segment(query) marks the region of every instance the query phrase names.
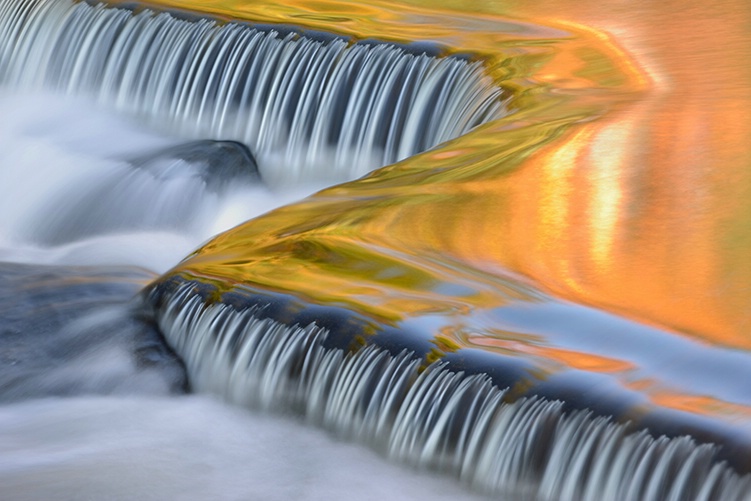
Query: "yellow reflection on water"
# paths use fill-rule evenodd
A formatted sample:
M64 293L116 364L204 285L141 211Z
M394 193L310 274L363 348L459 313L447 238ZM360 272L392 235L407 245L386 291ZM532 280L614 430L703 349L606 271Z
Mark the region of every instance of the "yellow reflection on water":
M751 136L750 9L743 0L728 0L718 5L699 1L638 2L565 0L474 2L470 13L464 1L444 0L438 5L422 0L351 2L330 1L159 0L160 5L217 13L227 17L296 25L350 36L404 42L429 39L451 53L471 52L485 61L490 75L513 94L509 116L431 151L385 168L360 181L331 188L311 198L249 222L214 239L175 271L228 282L253 284L330 304L344 304L390 323L434 313L459 316L516 301L538 301L536 289L656 325L701 342L745 350L751 349ZM623 361L541 344L533 354L583 371L626 372ZM694 405L696 396L675 393L658 399L661 404L700 413L717 412L718 406ZM524 347L491 337L483 343L505 349Z
M592 189L588 211L590 218L591 247L592 259L600 274L608 272L608 260L613 257L615 244L619 231L619 220L624 211L624 190L621 163L628 159L625 151L629 143L631 129L628 123L618 123L602 129L591 142L589 164L591 165Z

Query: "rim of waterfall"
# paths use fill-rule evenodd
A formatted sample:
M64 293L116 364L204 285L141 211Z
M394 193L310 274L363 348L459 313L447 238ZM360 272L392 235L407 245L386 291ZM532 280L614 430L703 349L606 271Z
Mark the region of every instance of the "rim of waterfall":
M478 491L550 499L741 499L751 491L751 440L745 406L733 404L733 386L698 413L685 404L705 395L680 383L661 401L652 401L625 375L630 361L614 354L622 348L649 351L654 341L681 350L691 362L706 352L715 365L750 374L743 340L712 331L705 337L689 328L667 331L659 319L644 323L556 298L562 288L505 265L504 227L490 217L502 202L483 194L512 191L505 176L535 154L548 158L550 165L577 157L592 133L583 127L639 100L654 83L613 38L583 26L560 22L545 26L504 18L401 6L384 0L341 7L363 12L319 16L295 1L282 6L270 0L204 5L195 0L79 2L72 0L11 0L0 7L0 74L7 84L22 87L49 86L74 94L82 93L188 138L240 141L251 149L264 182L280 185L293 179L313 180L323 165L333 182L357 180L332 187L242 224L212 239L141 292L145 317L155 319L170 345L186 364L191 386L251 407L291 412L342 437L357 439L402 462L451 474ZM560 324L570 344L543 346L544 329L532 317ZM672 383L693 368L659 361L655 379ZM580 136L574 147L554 149L555 140ZM571 355L588 342L593 347L585 361ZM468 208L458 223L450 217L458 204ZM549 179L563 183L562 174L552 169ZM388 13L373 17L370 8Z

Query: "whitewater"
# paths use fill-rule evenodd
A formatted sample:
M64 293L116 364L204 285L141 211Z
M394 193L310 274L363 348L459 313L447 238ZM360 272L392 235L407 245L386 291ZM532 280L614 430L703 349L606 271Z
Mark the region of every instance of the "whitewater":
M125 349L112 339L96 359L71 360L66 368L72 380L90 380L92 389L109 393L101 396L47 397L0 404L0 483L6 500L61 499L311 499L453 499L469 495L459 485L445 478L415 472L386 461L365 447L343 442L291 418L234 408L207 396L170 395L159 377L137 379L138 369L127 363ZM165 228L94 235L55 245L43 245L36 242L48 214L65 207L46 207L49 199L74 204L96 181L123 172L124 159L182 142L112 113L102 112L84 100L66 99L43 92L23 93L3 90L0 101L5 117L0 123L0 214L0 261L41 265L127 267L140 282L165 271L215 233L319 189L320 185L310 184L273 190L261 184L246 186L222 199L202 192L194 193L194 221L179 231ZM106 383L113 378L135 381L130 386L109 388ZM113 316L127 308L127 294L122 304L111 307Z

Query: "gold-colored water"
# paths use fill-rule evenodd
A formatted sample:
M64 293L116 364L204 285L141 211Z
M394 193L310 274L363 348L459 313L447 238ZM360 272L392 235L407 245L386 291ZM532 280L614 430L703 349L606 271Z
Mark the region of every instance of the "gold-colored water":
M751 9L744 0L643 2L562 0L467 2L442 0L439 6L424 0L349 2L328 1L160 0L160 6L194 9L233 18L298 25L363 38L397 41L428 40L444 46L447 52L472 52L485 61L492 77L513 95L510 115L436 149L383 169L362 180L330 188L306 200L265 215L217 237L174 271L227 284L244 283L290 293L321 303L343 305L393 324L439 316L443 327L435 345L475 346L546 359L551 365L615 375L625 388L643 393L654 404L690 412L751 422L751 394L722 398L710 391L681 388L641 376L633 361L602 354L594 341L590 350L557 345L554 337L498 327L482 316L511 305L547 302L547 295L608 311L710 347L751 351L751 55Z

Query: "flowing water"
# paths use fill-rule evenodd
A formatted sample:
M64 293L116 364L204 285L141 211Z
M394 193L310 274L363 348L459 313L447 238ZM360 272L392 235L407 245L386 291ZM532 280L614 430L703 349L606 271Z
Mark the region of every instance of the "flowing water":
M370 5L322 3L317 14L304 5L226 2L221 6L169 0L163 6L194 8L251 22L228 23L174 11L170 14L58 0L10 0L0 3L0 190L0 292L3 320L0 383L0 481L4 498L223 499L453 498L492 493L527 499L751 499L751 413L748 297L744 193L751 193L747 168L726 166L721 179L693 160L679 182L660 184L652 162L668 170L687 158L659 145L646 148L642 121L663 116L684 82L705 82L678 64L649 65L662 50L645 18L661 14L638 8L631 29L578 10L579 17L619 35L640 58L637 64L613 39L579 24L551 21L529 24L480 4L476 13L377 2ZM714 89L721 110L745 83ZM719 158L744 158L740 148L713 147ZM734 118L723 135L730 145L744 126ZM305 196L395 162L367 178ZM550 2L551 11L566 19L565 2ZM206 393L254 410L246 411L213 401ZM715 145L686 129L682 135Z
M141 286L176 263L210 236L280 205L296 200L324 186L303 173L286 170L274 152L260 154L263 179L214 173L225 186L214 188L200 176L201 164L169 153L192 136L232 138L238 135L177 131L164 122L160 131L112 112L112 105L99 109L86 88L62 96L53 86L10 75L6 53L0 102L5 118L0 125L0 184L3 188L0 245L4 278L20 277L3 287L4 320L3 345L0 475L3 499L314 499L455 498L466 494L449 480L406 472L365 449L340 442L290 419L238 412L207 398L168 396L175 376L163 358L156 359L152 373L131 360L131 332L122 326L132 318L132 297ZM327 184L356 175L358 171L341 173L344 166L353 165L361 172L373 167L348 160L338 170L319 175ZM23 301L15 298L27 286L44 291ZM156 176L141 164L150 162L158 167L161 155L165 172ZM13 329L24 329L13 348L10 335ZM283 45L283 39L271 34L265 44ZM4 11L4 26L18 18ZM254 32L243 37L261 39L265 34ZM47 315L38 325L27 319ZM88 284L96 279L102 284L99 290ZM427 67L431 60L414 58ZM330 50L344 50L343 41ZM94 297L86 303L81 294ZM53 6L65 9L65 1ZM30 60L20 59L19 68Z
M362 498L456 499L463 491L444 478L420 477L388 463L366 449L342 443L290 419L235 411L207 397L170 397L168 383L174 377L160 358L151 372L131 361L129 340L130 300L140 287L160 271L165 271L211 234L283 203L304 196L313 186L273 192L261 186L250 186L220 203L199 192L191 202L212 215L186 231L140 230L87 237L52 246L38 244L30 235L38 235L50 210L39 213L48 201L66 198L73 204L101 180L111 179L127 167L121 159L175 142L109 114L91 111L91 103L69 102L41 93L20 94L6 92L1 101L6 119L2 122L3 213L15 216L2 218L2 260L34 265L28 270L11 263L2 268L4 280L16 273L21 283L50 291L47 297L36 297L24 307L16 298L23 286L15 281L16 290L2 282L2 401L0 408L0 497L7 500L70 499L350 499L355 493ZM43 327L59 315L76 319L57 333ZM18 325L26 330L11 356L10 334ZM92 314L77 314L71 307L88 305L80 295L91 296ZM93 288L87 275L100 274L101 289ZM70 285L72 290L54 291L54 284ZM129 194L134 208L138 208L138 192ZM9 307L18 323L10 326ZM42 316L36 325L28 319ZM57 204L51 211L67 209Z
M5 31L13 49L4 59L4 82L23 88L55 88L71 93L91 94L114 109L142 116L189 137L232 139L246 143L259 158L266 181L274 184L318 177L330 182L350 179L415 154L463 134L478 125L501 116L500 90L489 85L480 65L455 58L438 58L411 54L391 45L349 45L346 40L319 41L291 33L284 37L275 30L261 31L245 25L184 21L167 14L157 15L149 11L135 12L64 2L28 2L23 9L12 3Z

